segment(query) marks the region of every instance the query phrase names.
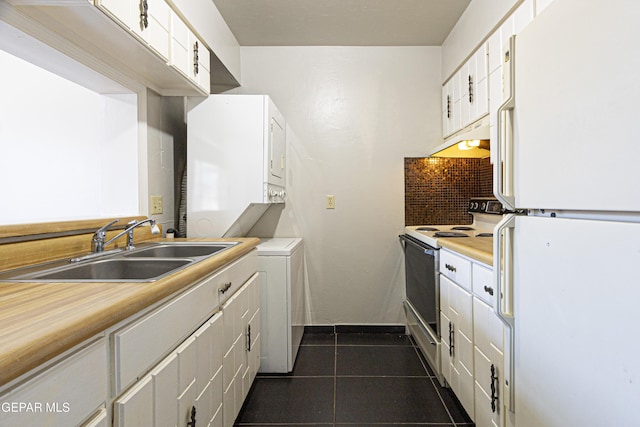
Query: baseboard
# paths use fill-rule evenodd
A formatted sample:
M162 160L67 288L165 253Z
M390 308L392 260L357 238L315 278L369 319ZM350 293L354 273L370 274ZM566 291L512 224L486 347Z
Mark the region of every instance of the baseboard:
M313 325L305 326L304 333L308 334L319 333L355 333L388 334L405 334L406 329L404 325L354 325L351 324L347 325Z

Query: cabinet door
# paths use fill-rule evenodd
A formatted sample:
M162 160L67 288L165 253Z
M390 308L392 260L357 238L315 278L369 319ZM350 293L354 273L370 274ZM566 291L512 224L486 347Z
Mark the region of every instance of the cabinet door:
M134 11L134 24L131 28L133 32L166 61L169 57L171 9L167 3L163 0L141 0L138 6Z
M97 7L105 12L123 27L129 30L137 26L138 16L138 1L116 0L99 0L95 3Z
M153 388L151 376L146 376L136 383L133 387L114 403L114 426L119 427L129 427L152 426L154 418L153 399Z
M441 304L448 301L448 307L441 307L445 314L441 319L446 323L442 323L443 347L443 365L448 362L449 375L451 387L470 417L474 417L473 342L472 310L473 304L473 298L471 294L441 274L441 295L446 292L446 297L441 299Z
M477 416L476 423L480 425L501 425L503 387L502 383L504 362L503 349L503 323L495 314L492 307L477 297L474 297L473 318L475 351L474 352L475 378L476 386L475 407Z
M107 398L108 378L107 344L105 338L100 338L88 346L65 358L6 394L0 395L0 402L11 402L29 404L31 411L0 411L0 426L65 426L76 425L94 413L99 407L103 406Z
M174 68L186 76L190 76L189 57L189 43L190 31L187 26L175 12L171 11L170 14L170 26L171 42L169 60L169 64Z
M209 66L210 53L208 49L196 35L189 31L188 51L189 57L189 78L204 90L208 92L210 91L210 77Z
M488 60L487 45L483 44L474 55L475 59L475 67L474 74L472 77L472 85L474 92L472 99L471 118L471 122L475 122L484 116L489 113L489 102L488 67Z
M196 386L196 375L197 355L196 338L192 334L176 351L178 362L178 426L186 425L192 417L192 413L195 407L195 403L197 395Z
M178 360L176 354L171 354L158 365L151 373L153 385L155 427L176 427L178 419L178 408L176 403L176 399L178 395Z
M106 408L101 408L96 414L87 421L80 426L83 427L109 427L109 419L108 414Z

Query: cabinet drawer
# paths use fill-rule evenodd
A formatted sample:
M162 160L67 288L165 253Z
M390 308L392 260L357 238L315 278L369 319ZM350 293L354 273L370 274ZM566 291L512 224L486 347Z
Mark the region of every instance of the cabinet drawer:
M472 270L472 281L473 293L479 298L487 303L493 308L495 304L496 297L493 282L493 270L474 263Z
M115 388L117 393L122 391L161 358L178 345L180 341L205 321L218 308L220 299L225 299L237 289L257 269L257 257L254 251L238 260L223 270L203 280L192 288L138 321L114 333Z
M454 281L457 284L471 292L471 280L472 262L446 250L442 249L440 255L440 273Z
M106 340L101 337L98 341L70 356L9 393L0 396L0 402L4 404L0 420L0 424L8 426L68 426L77 425L97 410L106 401L108 372ZM20 409L20 405L30 405L30 407L24 407Z

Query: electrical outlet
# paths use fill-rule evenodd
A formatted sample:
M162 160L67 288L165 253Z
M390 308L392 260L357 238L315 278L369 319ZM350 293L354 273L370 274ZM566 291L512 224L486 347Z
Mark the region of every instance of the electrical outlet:
M335 209L335 196L333 195L327 195L326 198L326 209Z
M162 198L162 196L151 196L151 207L150 212L152 215L161 214L163 213Z

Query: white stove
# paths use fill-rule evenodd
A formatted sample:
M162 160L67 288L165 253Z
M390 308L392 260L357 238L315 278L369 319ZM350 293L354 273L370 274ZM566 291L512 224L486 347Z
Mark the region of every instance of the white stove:
M438 238L483 239L491 239L493 235L493 230L502 217L502 205L497 200L490 198L474 198L470 200L468 210L473 215L473 220L472 224L449 225L429 225L405 226L405 234L414 238L435 248L439 247L438 242Z

